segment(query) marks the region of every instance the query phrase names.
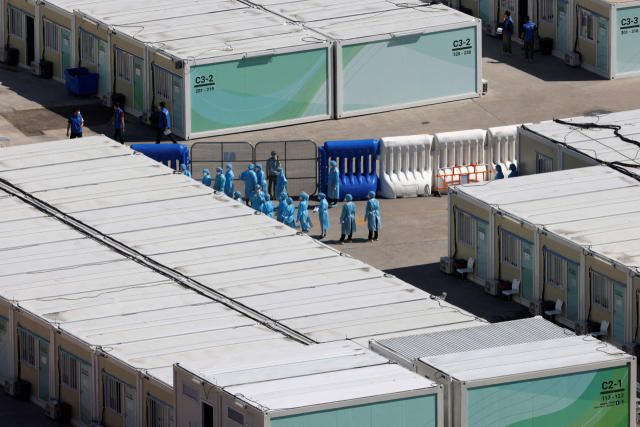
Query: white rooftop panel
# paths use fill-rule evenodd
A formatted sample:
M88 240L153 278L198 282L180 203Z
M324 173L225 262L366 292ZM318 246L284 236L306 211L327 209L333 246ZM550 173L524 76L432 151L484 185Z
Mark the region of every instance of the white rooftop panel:
M216 360L205 360L195 363L184 363L179 367L234 395L242 395L246 400L267 408L269 412L340 401L425 389L434 389L438 386L426 378L420 377L357 345L348 341L331 343L245 355L235 358L224 358Z
M533 318L504 322L469 328L463 328L445 332L417 335L373 341L369 344L371 349L386 355L391 355L392 360L402 361L404 366L410 367L416 358L425 357L492 348L509 346L524 343L530 343L574 336L573 332L558 326L537 315Z
M300 23L335 40L347 40L379 35L387 35L416 30L433 30L453 24L475 23L476 19L470 16L443 5L417 2L411 3L398 3L382 0L367 1L363 0L305 0L301 1L271 0L253 0L252 2L263 6L268 10L293 21Z
M631 356L593 337L575 337L570 337L540 342L533 345L529 343L525 344L437 356L420 358L421 361L461 381L470 381L503 377L507 377L511 375L553 370L610 361L627 359L632 362Z

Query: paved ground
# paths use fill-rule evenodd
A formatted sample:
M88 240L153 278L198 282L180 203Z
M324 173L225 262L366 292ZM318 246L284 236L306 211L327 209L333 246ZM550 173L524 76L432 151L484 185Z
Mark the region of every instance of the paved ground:
M483 77L489 81L489 94L479 99L455 102L340 120L335 120L206 139L213 141L250 141L312 139L321 144L326 140L371 138L480 128L584 115L596 111L621 111L640 108L640 78L608 81L584 70L567 67L557 58L536 56L534 65L522 62L523 52L516 47L514 57L500 57L501 41L484 36ZM529 316L527 309L514 303L508 303L484 293L482 287L467 281L462 282L439 272L439 258L447 253L447 196L411 199L381 200L382 228L379 242L365 243L367 231L363 221L365 202L356 202L359 227L353 243L338 247L345 252L433 294L449 293L446 300L492 322ZM87 125L86 134L110 133L104 126L112 113L94 98L79 99L70 95L62 84L32 77L28 71L0 66L0 135L11 139L11 145L23 144L65 138L66 120L73 106L80 106ZM29 403L19 403L0 392L0 427L47 426L52 423L44 417L43 410ZM139 123L135 117L128 116L125 140L129 142L155 142L155 130ZM325 242L333 246L339 238L339 223L340 208L329 210L332 227ZM309 233L316 237L320 231L317 226ZM312 221L317 224L317 214L311 214ZM311 209L318 203L311 202Z
M555 57L536 55L534 65L523 62L523 52L516 43L515 54L509 58L500 55L502 41L485 35L483 39L483 77L489 81L489 94L480 98L345 119L320 122L204 139L214 141L247 141L251 142L281 140L311 139L321 144L327 140L374 138L490 127L516 124L583 115L596 111L621 111L640 108L640 78L609 81L585 70L566 66L563 61ZM112 113L93 98L79 100L68 93L63 85L57 82L33 77L28 70L0 67L0 136L10 137L13 144L42 140L50 140L65 137L66 119L72 106L80 106L83 110L89 133L112 133L104 127ZM126 142L154 142L155 130L137 123L137 117L127 116L128 125L125 135Z

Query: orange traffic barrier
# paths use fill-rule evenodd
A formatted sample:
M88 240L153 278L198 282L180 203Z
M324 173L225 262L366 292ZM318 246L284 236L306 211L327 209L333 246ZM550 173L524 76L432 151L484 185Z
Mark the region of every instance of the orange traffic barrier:
M491 171L488 165L481 164L483 165L473 164L475 165L459 166L452 167L452 173L436 175L436 186L435 190L443 190L448 188L450 186L491 180ZM478 170L481 167L486 170ZM464 167L467 171L462 171ZM442 184L443 186L438 186Z

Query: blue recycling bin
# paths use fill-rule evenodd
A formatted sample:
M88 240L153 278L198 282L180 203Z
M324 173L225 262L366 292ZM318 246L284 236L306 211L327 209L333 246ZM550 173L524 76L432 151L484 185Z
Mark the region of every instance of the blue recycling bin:
M190 165L189 158L189 151L186 145L180 144L132 144L131 148L163 164L176 170L179 170L181 164L185 164L188 170Z
M340 174L339 200L343 200L346 194L351 194L354 200L362 200L366 198L369 191L377 192L378 178L376 170L376 163L379 152L379 140L373 139L363 140L328 141L319 149L320 187L325 194L327 193L329 162L334 159L337 163Z
M97 93L98 73L90 73L86 67L79 67L81 68L65 69L64 71L66 82L66 88L77 95L89 95Z

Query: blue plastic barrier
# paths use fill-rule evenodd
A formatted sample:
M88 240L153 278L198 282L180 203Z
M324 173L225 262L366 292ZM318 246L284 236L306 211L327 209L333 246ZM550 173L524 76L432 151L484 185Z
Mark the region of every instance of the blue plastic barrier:
M131 148L163 164L176 170L179 170L180 164L185 164L188 170L190 166L189 157L189 151L186 145L180 144L132 144Z
M323 148L319 148L320 187L325 194L327 193L328 165L331 160L335 160L338 164L340 175L339 199L342 200L346 194L351 194L354 200L360 200L365 199L369 191L377 191L378 183L378 177L376 171L376 163L379 152L379 140L369 139L365 140L331 141L326 141Z
M97 93L98 73L90 73L86 67L79 67L81 68L65 69L64 71L66 82L66 89L78 95L88 95Z

